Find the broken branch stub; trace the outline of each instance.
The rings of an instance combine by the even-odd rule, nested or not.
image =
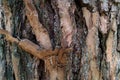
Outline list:
[[[72,48],[68,48],[62,49],[64,48],[58,49],[57,48],[53,50],[52,49],[48,49],[40,50],[40,47],[31,41],[27,39],[20,40],[20,41],[16,38],[12,37],[8,31],[0,29],[0,34],[2,34],[6,36],[5,40],[6,39],[8,41],[13,43],[14,42],[19,44],[17,45],[25,51],[33,55],[34,56],[38,57],[40,59],[45,59],[45,57],[49,57],[55,55],[57,55],[65,53],[70,53],[68,52],[72,51]]]
[[[8,31],[0,29],[0,34],[1,34],[5,35],[5,39],[10,42],[14,42],[18,43],[20,41],[16,38],[12,37]]]
[[[29,40],[27,39],[23,39],[25,40],[21,40],[18,45],[20,46],[18,47],[20,47],[27,52],[39,58],[40,59],[46,59],[44,58],[48,57],[61,54],[65,53],[70,53],[68,52],[72,51],[72,48],[68,48],[64,49],[63,48],[59,49],[57,48],[53,50],[52,49],[48,49],[40,50],[40,47]],[[63,53],[61,53],[61,52],[62,52]]]

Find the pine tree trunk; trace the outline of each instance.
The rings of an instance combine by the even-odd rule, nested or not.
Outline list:
[[[119,80],[120,78],[120,71],[119,73],[120,67],[120,0],[0,0],[0,80]]]

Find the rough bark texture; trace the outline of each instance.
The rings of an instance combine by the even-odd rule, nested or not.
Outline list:
[[[0,0],[0,80],[119,80],[120,78],[120,20],[120,0]]]

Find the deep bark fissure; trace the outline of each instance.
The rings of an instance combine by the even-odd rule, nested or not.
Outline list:
[[[117,40],[117,45],[118,43],[117,47],[117,51],[120,52],[120,25],[119,23],[118,27],[117,31],[118,29],[117,33],[118,31],[117,35],[118,39]]]

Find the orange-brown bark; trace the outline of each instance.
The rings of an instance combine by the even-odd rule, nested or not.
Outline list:
[[[19,47],[20,47],[27,52],[39,58],[39,59],[43,59],[47,57],[49,57],[53,55],[56,55],[70,52],[71,51],[73,50],[71,48],[67,48],[63,49],[65,48],[57,49],[53,49],[55,50],[49,49],[40,50],[40,47],[29,40],[27,39],[20,40],[20,41],[16,38],[12,37],[8,31],[0,29],[0,34],[4,34],[6,36],[6,40],[10,41],[8,42],[13,42],[17,43]]]
[[[42,47],[43,45],[43,48],[48,49],[52,48],[52,46],[50,40],[49,35],[47,31],[40,22],[38,16],[38,14],[34,5],[32,2],[32,0],[24,0],[26,10],[26,14],[32,28],[35,34],[37,40]]]
[[[20,41],[18,39],[11,36],[11,35],[8,31],[0,29],[0,34],[4,34],[7,41],[11,42],[15,42],[18,43]]]
[[[33,0],[23,0],[25,4],[26,12],[27,17],[29,21],[33,31],[36,37],[36,39],[39,43],[39,46],[40,44],[43,48],[48,49],[52,49],[52,46],[50,40],[49,35],[47,31],[40,22],[39,20],[37,11],[32,1]],[[45,65],[46,67],[47,68],[49,67],[47,66],[46,65],[50,63],[48,61],[44,61],[46,62]],[[49,52],[48,52],[44,54],[49,54]],[[53,58],[50,59],[53,61]]]
[[[59,52],[63,51],[61,52],[63,53],[68,52],[72,50],[72,49],[69,48],[65,49],[58,49],[50,50],[52,49],[45,50],[47,49],[43,50],[40,50],[40,47],[29,40],[27,39],[23,39],[25,40],[21,40],[18,45],[27,52],[39,58],[39,59],[43,59],[47,57],[48,57],[59,54]]]
[[[26,14],[31,26],[32,26],[32,28],[36,36],[37,41],[39,42],[42,47],[43,45],[43,48],[47,49],[51,49],[52,47],[50,40],[49,35],[47,31],[40,22],[38,18],[38,14],[35,7],[34,6],[32,2],[32,0],[24,0],[24,1],[26,8],[27,11]],[[70,18],[69,11],[68,13],[69,6],[66,6],[66,2],[58,0],[57,2],[58,4],[58,8],[60,8],[61,23],[61,27],[63,26],[64,29],[62,30],[64,37],[63,35],[63,40],[65,40],[64,43],[68,45],[70,45],[72,41],[72,33],[73,27],[71,22],[72,22]],[[58,74],[57,68],[54,68],[55,65],[56,67],[57,59],[56,61],[56,56],[54,56],[45,60],[45,64],[46,68],[50,73],[49,76],[50,74],[50,80],[56,80],[56,78],[63,80],[64,78],[64,74]],[[55,53],[47,52],[46,53],[42,55],[46,56],[48,54],[56,54],[56,52]],[[68,12],[67,13],[67,14],[65,13],[61,15],[62,11]],[[64,61],[65,63],[66,61],[65,62],[63,58],[62,60],[59,61],[62,62]],[[63,6],[62,7],[60,6],[62,2]],[[59,50],[55,49],[55,51],[57,51]],[[57,75],[52,75],[55,73]],[[68,0],[67,3],[69,3]],[[62,55],[61,51],[60,52]],[[46,65],[51,65],[49,66]],[[63,70],[62,70],[61,71],[65,71]],[[63,45],[62,47],[64,47]],[[61,72],[63,73],[65,72]],[[64,10],[61,10],[62,9]],[[51,62],[53,63],[50,63]]]

